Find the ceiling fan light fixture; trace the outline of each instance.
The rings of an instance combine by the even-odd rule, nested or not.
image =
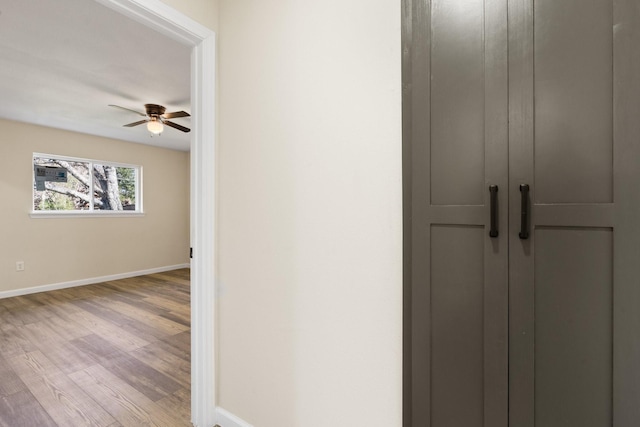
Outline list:
[[[161,121],[158,120],[154,118],[147,123],[147,128],[149,132],[153,134],[158,135],[163,131],[164,127]]]
[[[135,113],[140,116],[145,117],[145,119],[123,125],[125,127],[135,127],[146,123],[148,131],[153,135],[158,135],[162,133],[165,125],[182,132],[188,133],[191,129],[171,121],[167,119],[190,117],[190,114],[184,111],[178,111],[165,113],[166,110],[164,106],[153,104],[145,104],[145,108],[146,114],[138,111],[112,104],[108,106]]]

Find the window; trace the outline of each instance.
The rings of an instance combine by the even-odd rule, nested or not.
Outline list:
[[[33,214],[46,213],[62,214],[66,213],[103,214],[131,214],[142,213],[141,186],[141,168],[140,166],[35,153],[33,157]]]

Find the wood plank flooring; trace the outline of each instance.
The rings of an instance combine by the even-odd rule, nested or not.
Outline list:
[[[79,287],[10,298],[0,299],[0,427],[129,427],[146,426],[169,427],[190,426],[190,290],[189,269],[173,271]]]

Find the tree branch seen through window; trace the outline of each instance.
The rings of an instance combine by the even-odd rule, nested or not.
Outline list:
[[[82,159],[73,160],[48,156],[34,155],[33,165],[67,169],[67,182],[44,182],[44,188],[38,188],[34,180],[34,188],[33,207],[35,211],[138,211],[136,205],[139,191],[139,167],[118,165]]]

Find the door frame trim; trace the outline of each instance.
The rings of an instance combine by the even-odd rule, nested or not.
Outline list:
[[[216,321],[215,299],[216,291],[215,273],[216,261],[215,243],[216,205],[216,157],[215,89],[216,75],[216,33],[158,0],[94,0],[191,48],[191,101],[192,111],[190,199],[190,233],[193,256],[191,264],[191,421],[195,427],[210,427],[216,424]]]

